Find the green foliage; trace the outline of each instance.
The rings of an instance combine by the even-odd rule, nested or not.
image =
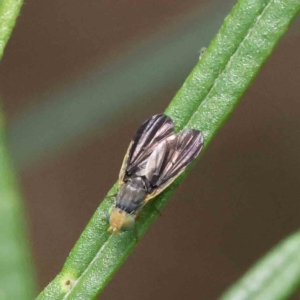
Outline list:
[[[9,38],[18,16],[23,2],[22,0],[2,0],[0,3],[0,59],[1,59],[3,55],[4,49]]]
[[[0,179],[0,266],[0,300],[13,299],[22,299],[26,300],[32,299],[36,291],[32,267],[32,263],[28,246],[28,242],[27,233],[24,227],[24,221],[22,200],[17,188],[6,146],[6,142],[3,125],[3,116],[1,113],[0,118]]]
[[[35,290],[34,276],[32,268],[32,263],[28,246],[27,235],[24,226],[24,220],[22,202],[13,173],[11,163],[7,151],[4,124],[4,117],[1,109],[0,114],[0,207],[0,299],[21,299],[28,300],[33,298]],[[17,0],[4,0],[0,2],[0,59],[2,58],[4,50],[16,21],[18,15],[23,1]]]
[[[23,212],[23,208],[22,199],[18,191],[14,176],[10,159],[7,150],[3,122],[4,124],[4,118],[1,112],[0,117],[0,180],[0,229],[1,227],[0,236],[0,299],[31,299],[35,293],[36,289],[34,279],[34,272],[32,268],[32,262],[28,245],[27,233],[24,226],[25,222]]]
[[[197,128],[205,134],[205,148],[207,146],[230,114],[279,40],[283,35],[300,8],[299,0],[279,0],[273,1],[241,0],[233,9],[224,22],[219,32],[165,112],[175,121],[176,128],[179,130],[185,127]],[[113,204],[113,200],[105,199],[100,205],[71,252],[61,272],[45,289],[37,299],[93,299],[105,286],[136,245],[135,237],[133,232],[125,233],[114,236],[107,233],[107,226],[104,216],[109,207]],[[138,224],[138,237],[142,236],[157,216],[156,212],[146,205],[141,214],[141,218]],[[171,196],[176,186],[184,179],[182,175],[168,190],[158,197],[158,208],[162,209]],[[115,193],[117,188],[116,184],[109,193]],[[279,299],[275,297],[271,299]]]
[[[235,284],[219,299],[222,300],[231,300],[235,299],[244,300],[263,300],[286,299],[290,296],[299,285],[300,279],[300,232],[297,232],[283,241],[260,260]]]

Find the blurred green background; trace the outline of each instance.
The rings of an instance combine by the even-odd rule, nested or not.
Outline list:
[[[30,242],[34,257],[39,288],[43,288],[60,270],[66,257],[102,198],[117,178],[120,166],[132,135],[140,124],[151,115],[163,111],[197,61],[202,47],[207,46],[227,15],[235,1],[100,1],[46,1],[28,0],[23,7],[16,27],[6,49],[0,68],[0,94],[6,112],[9,148],[17,170],[26,209]],[[300,65],[300,21],[298,17],[245,95],[239,106],[164,211],[102,294],[102,299],[193,299],[201,294],[201,299],[215,299],[262,255],[284,237],[298,229],[300,221],[299,181],[300,167],[300,87],[299,83]]]

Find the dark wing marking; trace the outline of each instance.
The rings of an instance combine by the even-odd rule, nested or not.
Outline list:
[[[149,182],[150,186],[150,193],[156,189],[160,189],[159,193],[170,184],[178,175],[182,173],[187,166],[197,157],[201,150],[203,145],[203,136],[200,131],[193,129],[186,129],[178,134],[172,135],[160,144],[151,155],[148,160],[146,166],[145,175]]]
[[[136,175],[141,176],[145,168],[147,160],[156,147],[161,142],[169,136],[174,132],[174,126],[173,122],[170,117],[163,114],[159,114],[153,116],[146,121],[141,126],[138,130],[133,139],[132,145],[128,153],[128,159],[124,162],[124,166],[125,172],[124,176],[129,176]]]

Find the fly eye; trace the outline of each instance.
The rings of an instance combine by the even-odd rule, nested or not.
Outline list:
[[[114,207],[110,207],[108,211],[106,213],[106,220],[108,224],[110,222],[110,218],[113,208]]]
[[[133,215],[126,215],[126,217],[122,225],[121,231],[128,231],[132,230],[135,225],[135,216]]]

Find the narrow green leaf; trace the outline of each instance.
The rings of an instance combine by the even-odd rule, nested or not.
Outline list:
[[[22,5],[23,4],[23,0],[4,0],[0,1],[0,59],[2,58],[6,44],[9,38],[18,16]]]
[[[1,109],[0,114],[0,208],[0,299],[32,299],[36,290],[31,258],[28,243],[27,234],[24,225],[25,222],[23,212],[22,200],[17,188],[9,156],[7,152],[4,123],[4,116]],[[0,59],[2,58],[4,50],[15,24],[23,2],[22,0],[2,0],[0,3]]]
[[[175,121],[176,128],[179,130],[185,127],[191,127],[199,129],[205,134],[205,148],[230,114],[262,65],[288,27],[300,8],[299,0],[280,0],[274,1],[244,0],[238,2],[224,22],[221,29],[176,96],[165,112]],[[70,254],[61,272],[46,288],[37,299],[92,299],[103,289],[114,273],[125,260],[136,244],[134,233],[125,233],[114,236],[107,233],[107,224],[103,218],[108,208],[113,204],[111,200],[105,199],[97,210]],[[149,204],[142,211],[140,220],[138,224],[138,235],[142,236],[157,216]],[[182,181],[184,175],[155,201],[160,210],[170,198],[177,185]],[[116,192],[116,185],[112,188],[111,193]]]
[[[222,300],[263,300],[286,299],[292,294],[299,285],[300,281],[300,231],[299,231],[284,240],[261,259],[236,283],[219,299]]]
[[[7,152],[4,128],[4,122],[2,113],[0,111],[0,200],[0,300],[19,299],[29,300],[34,297],[36,290],[34,273],[28,243],[27,233],[24,226],[25,220],[24,220],[22,200],[17,188],[9,157]]]

